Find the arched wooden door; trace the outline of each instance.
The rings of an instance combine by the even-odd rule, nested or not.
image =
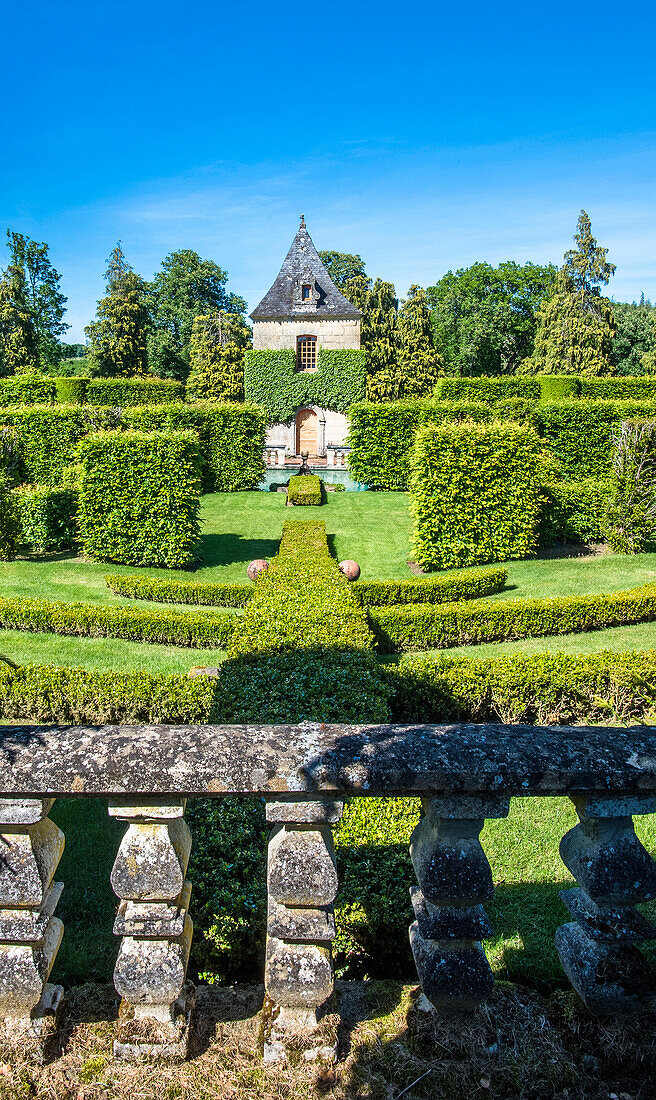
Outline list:
[[[317,457],[318,418],[316,413],[311,409],[306,408],[300,410],[296,417],[296,453],[300,454],[306,450],[311,457]]]

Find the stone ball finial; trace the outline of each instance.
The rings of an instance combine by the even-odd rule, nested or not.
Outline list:
[[[270,564],[264,559],[255,559],[247,566],[247,577],[254,582],[259,574],[268,570]]]
[[[361,571],[358,563],[354,560],[346,559],[339,563],[339,568],[349,581],[354,581],[358,579]]]

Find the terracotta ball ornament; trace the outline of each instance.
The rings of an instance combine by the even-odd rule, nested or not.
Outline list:
[[[339,568],[349,581],[354,581],[358,579],[360,575],[360,565],[354,560],[347,559],[339,563]]]
[[[255,559],[247,566],[247,575],[251,581],[255,581],[257,577],[260,573],[268,570],[270,564],[264,559]]]

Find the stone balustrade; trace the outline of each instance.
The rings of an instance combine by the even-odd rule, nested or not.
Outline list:
[[[63,886],[53,880],[65,838],[47,816],[57,796],[107,798],[110,815],[127,823],[110,879],[119,902],[114,931],[121,939],[114,977],[125,1021],[113,1052],[119,1057],[185,1057],[194,995],[186,974],[192,935],[187,869],[192,839],[183,814],[189,797],[255,796],[266,799],[269,834],[267,876],[268,900],[263,1049],[265,1059],[281,1058],[290,1035],[311,1037],[333,992],[331,945],[335,932],[333,904],[338,888],[331,828],[341,817],[344,797],[420,796],[424,812],[411,838],[411,855],[418,885],[410,891],[415,918],[408,931],[426,1007],[432,1011],[474,1008],[492,991],[493,977],[481,942],[493,932],[483,905],[493,896],[492,873],[479,838],[485,819],[506,816],[513,795],[571,796],[580,821],[561,841],[561,858],[579,885],[561,894],[572,919],[556,932],[556,946],[565,972],[590,1011],[605,1014],[638,1010],[654,1002],[656,987],[637,943],[656,937],[656,931],[635,906],[656,897],[656,865],[634,834],[633,815],[656,812],[656,756],[651,729],[564,728],[491,725],[409,726],[350,726],[304,723],[296,726],[0,727],[0,1020],[6,1036],[38,1045],[55,1017],[63,990],[47,982],[64,930],[54,911]],[[318,1047],[311,1056],[333,1057],[333,1049]]]

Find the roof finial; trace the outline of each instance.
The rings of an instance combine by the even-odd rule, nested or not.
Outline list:
[[[304,214],[301,214],[300,221],[300,228],[302,229],[306,229],[305,219],[304,218]]]

